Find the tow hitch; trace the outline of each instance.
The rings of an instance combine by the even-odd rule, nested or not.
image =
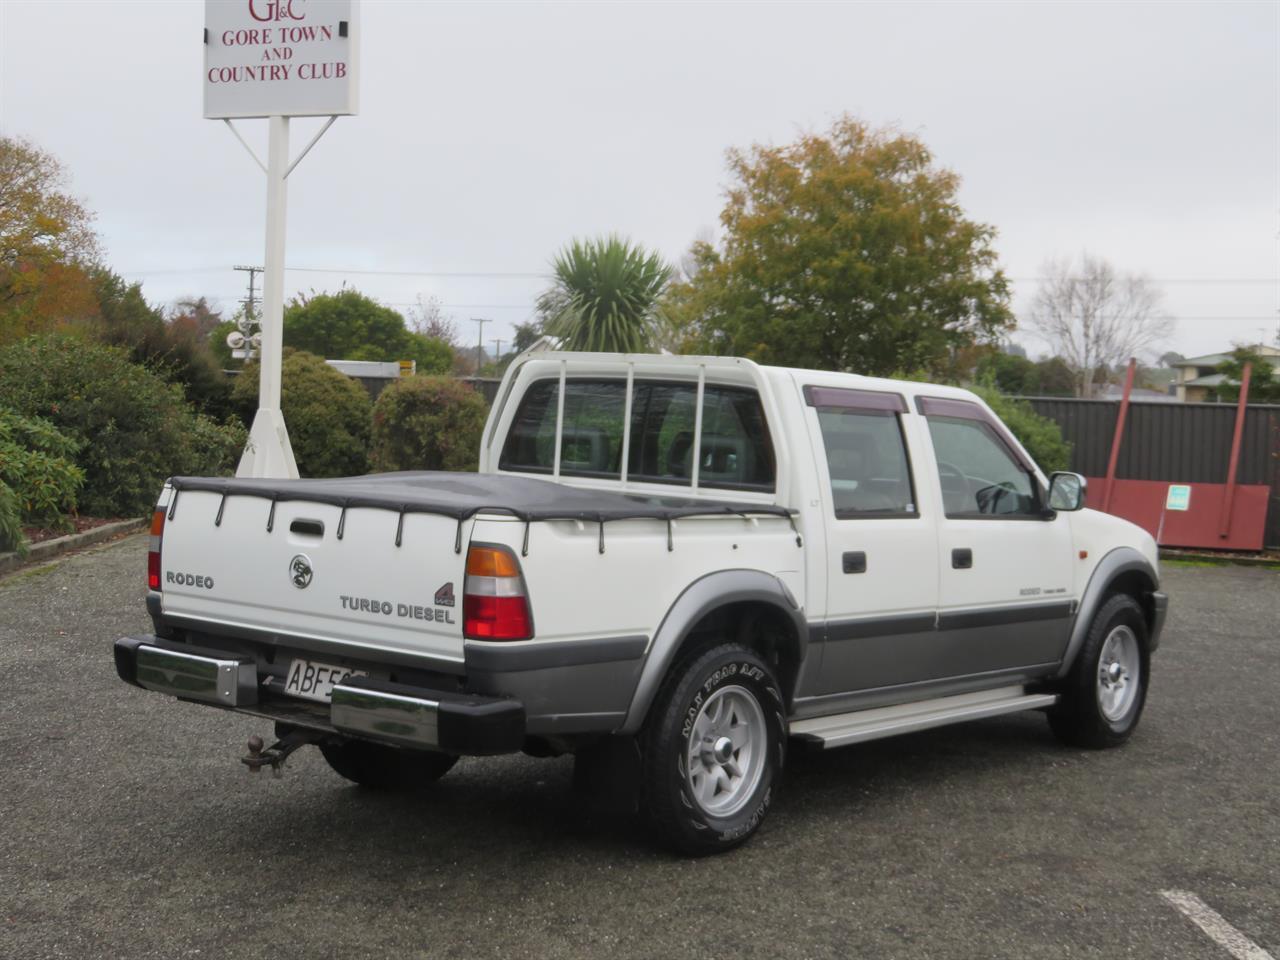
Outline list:
[[[286,759],[298,748],[311,743],[319,742],[325,736],[318,732],[301,728],[295,728],[286,734],[270,747],[264,749],[264,740],[255,734],[247,742],[248,756],[241,758],[240,762],[246,765],[250,773],[257,774],[263,766],[271,766],[273,777],[280,778]]]

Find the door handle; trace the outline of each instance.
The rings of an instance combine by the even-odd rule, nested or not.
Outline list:
[[[957,548],[952,550],[952,566],[956,569],[968,569],[972,568],[973,562],[973,556],[971,548]]]
[[[845,552],[842,556],[842,565],[843,573],[848,574],[856,574],[865,573],[867,568],[866,554],[862,551]]]

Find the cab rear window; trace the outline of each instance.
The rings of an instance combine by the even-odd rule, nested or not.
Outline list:
[[[627,473],[630,480],[691,487],[696,469],[699,487],[772,491],[775,483],[775,458],[759,396],[751,389],[704,385],[700,441],[697,437],[697,384],[635,380],[633,386]],[[560,475],[620,479],[622,474],[626,380],[566,379],[560,457]],[[553,474],[560,381],[547,378],[529,385],[512,423],[499,462],[500,470]]]

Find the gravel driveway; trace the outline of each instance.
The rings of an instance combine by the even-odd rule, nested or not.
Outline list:
[[[600,957],[941,957],[1160,957],[1228,959],[1230,955],[1159,897],[1162,890],[1191,891],[1260,947],[1280,956],[1280,573],[1239,567],[1168,569],[1171,613],[1144,722],[1126,749],[1092,754],[1058,746],[1040,715],[1006,717],[792,760],[783,791],[759,837],[735,854],[693,862],[652,848],[630,819],[602,811],[570,791],[571,761],[517,757],[463,761],[429,794],[413,798],[371,795],[340,780],[311,748],[294,755],[282,779],[248,775],[237,761],[250,733],[270,734],[266,724],[126,687],[113,674],[111,641],[150,628],[143,606],[146,537],[134,538],[0,581],[0,764],[0,957]]]

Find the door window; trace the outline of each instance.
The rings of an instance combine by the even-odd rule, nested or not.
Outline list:
[[[950,517],[1002,517],[1011,518],[1039,515],[1039,505],[1036,486],[1030,473],[1023,467],[989,426],[981,421],[931,415],[927,417],[933,444],[946,515]]]
[[[836,518],[853,519],[864,517],[902,516],[913,517],[918,515],[909,463],[898,414],[888,411],[831,408],[818,408],[817,414],[826,454]]]

